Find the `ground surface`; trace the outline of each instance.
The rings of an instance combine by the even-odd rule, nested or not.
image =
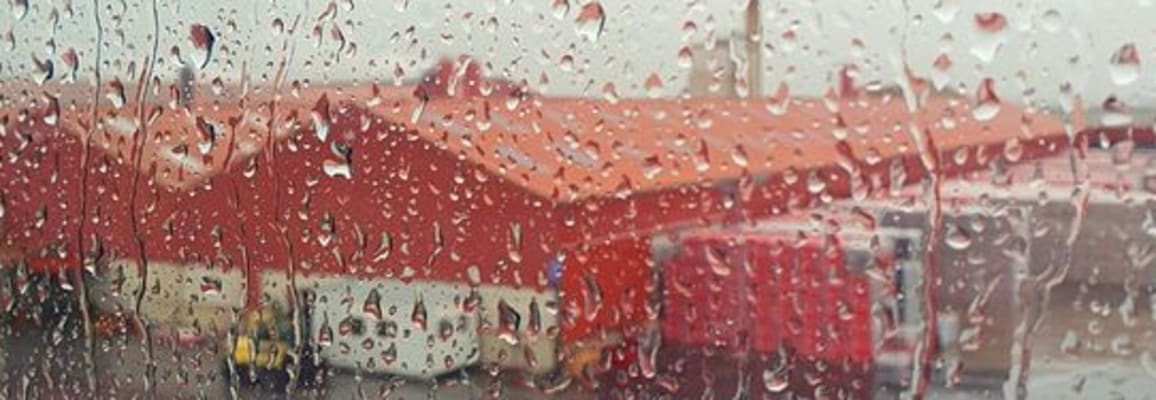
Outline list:
[[[794,378],[783,389],[774,389],[775,383],[763,379],[764,366],[757,361],[740,362],[729,357],[694,354],[692,350],[673,348],[659,355],[659,379],[620,378],[629,374],[625,371],[605,377],[599,390],[572,385],[568,390],[550,394],[540,389],[525,387],[515,373],[503,373],[497,381],[480,369],[473,369],[458,376],[444,377],[437,383],[380,376],[360,376],[348,371],[338,371],[329,376],[321,389],[298,391],[293,398],[318,399],[478,399],[487,398],[524,399],[552,399],[655,398],[785,398],[784,394],[794,391],[803,398],[849,395],[853,398],[900,398],[901,390],[892,385],[873,385],[870,389],[856,390],[850,381],[857,378],[826,375],[817,390]],[[82,390],[86,368],[60,368],[58,363],[77,363],[80,357],[74,353],[46,357],[42,347],[16,338],[8,367],[7,398],[14,399],[149,398],[143,388],[144,366],[143,352],[133,349],[112,347],[98,351],[94,372],[102,391],[95,395]],[[1102,362],[1051,363],[1036,370],[1030,382],[1030,398],[1055,400],[1068,399],[1156,399],[1156,378],[1135,358]],[[219,357],[210,349],[188,349],[176,352],[157,346],[158,382],[155,394],[157,398],[227,399],[231,392],[219,372]],[[938,385],[929,393],[931,399],[1003,398],[1001,381],[966,377],[959,387],[948,389]],[[280,396],[258,390],[242,389],[236,392],[238,398],[267,398]]]
[[[791,363],[797,369],[779,379],[765,371],[776,369],[777,358],[757,355],[737,356],[726,353],[710,353],[698,348],[667,344],[657,353],[653,378],[638,369],[624,368],[603,375],[596,390],[575,383],[556,393],[528,386],[520,374],[506,370],[494,377],[483,368],[474,368],[433,382],[382,376],[360,376],[350,371],[334,371],[320,388],[296,392],[293,398],[318,399],[534,399],[695,398],[732,399],[789,398],[788,392],[799,398],[901,398],[902,383],[886,378],[888,372],[875,368],[869,372],[857,365],[818,365],[797,360]],[[51,334],[57,330],[27,325],[10,326],[3,347],[8,356],[4,374],[0,374],[1,398],[20,399],[158,398],[219,399],[235,394],[239,398],[277,398],[273,393],[243,388],[233,392],[221,373],[221,347],[215,343],[184,347],[160,340],[154,343],[154,356],[157,362],[157,380],[154,395],[144,391],[145,354],[138,336],[97,339],[92,368],[88,368],[82,340]],[[1152,319],[1147,306],[1142,307],[1134,324],[1127,326],[1117,312],[1105,314],[1090,307],[1072,307],[1071,294],[1060,288],[1043,328],[1033,336],[1034,365],[1029,382],[1029,398],[1053,400],[1074,399],[1156,399],[1156,356],[1153,352]],[[938,377],[927,398],[936,399],[1003,398],[1004,379],[997,373],[965,370],[957,387],[945,388]],[[84,389],[89,372],[98,384],[100,392],[92,393]],[[1076,336],[1079,345],[1065,347],[1065,336]],[[1095,291],[1084,290],[1086,296],[1097,297]],[[1119,291],[1106,289],[1104,297]]]

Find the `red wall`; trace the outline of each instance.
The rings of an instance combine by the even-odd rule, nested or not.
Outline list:
[[[605,329],[611,330],[639,324],[657,317],[656,310],[647,310],[647,302],[656,289],[652,273],[653,269],[649,239],[627,239],[600,241],[578,246],[566,252],[560,295],[563,308],[562,341],[568,342],[592,336]]]
[[[10,129],[30,132],[35,141],[25,146],[17,135],[0,136],[0,148],[10,152],[0,177],[9,183],[4,194],[4,235],[10,244],[35,249],[60,241],[63,258],[36,256],[29,260],[37,269],[76,265],[77,248],[88,249],[100,241],[104,260],[136,258],[141,254],[133,237],[139,237],[148,259],[254,270],[294,266],[301,273],[327,272],[377,276],[410,276],[414,279],[467,281],[469,266],[476,265],[484,283],[534,287],[546,286],[544,271],[553,237],[553,216],[547,203],[502,179],[405,131],[401,126],[357,108],[332,107],[330,137],[323,144],[306,125],[291,139],[272,142],[255,159],[257,166],[250,175],[239,167],[189,190],[170,189],[154,182],[155,166],[142,165],[135,207],[131,207],[134,168],[129,154],[110,155],[94,148],[89,159],[87,182],[81,183],[84,148],[76,134],[41,125]],[[335,140],[352,148],[353,179],[326,177],[322,164],[339,158],[329,149]],[[392,238],[390,257],[376,260],[383,232]],[[138,221],[139,236],[134,236],[133,217]],[[521,230],[521,242],[514,240],[514,230]],[[48,218],[38,223],[41,213]]]
[[[864,274],[847,270],[839,243],[823,244],[821,238],[811,238],[803,242],[790,235],[747,234],[723,231],[691,233],[683,238],[679,250],[664,266],[663,311],[663,334],[666,342],[696,346],[713,345],[735,350],[752,350],[762,353],[778,352],[781,346],[803,355],[834,361],[849,359],[861,362],[869,360],[872,354],[868,279]]]

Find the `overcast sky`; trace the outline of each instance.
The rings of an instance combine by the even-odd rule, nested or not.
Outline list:
[[[643,82],[653,73],[662,78],[662,95],[675,95],[685,88],[688,70],[678,62],[679,48],[714,37],[726,37],[741,29],[743,0],[603,0],[605,30],[593,39],[589,25],[576,22],[586,1],[570,0],[568,10],[555,0],[364,0],[331,2],[327,0],[227,0],[159,1],[161,68],[164,76],[174,76],[178,59],[171,50],[177,47],[181,59],[201,62],[189,39],[189,26],[195,22],[209,27],[218,38],[217,51],[199,75],[204,80],[236,81],[245,62],[256,77],[271,76],[275,63],[292,55],[289,79],[329,83],[377,80],[391,83],[397,74],[411,78],[443,55],[469,54],[488,64],[488,74],[526,81],[547,94],[601,96],[606,83],[612,83],[620,96],[646,96]],[[832,74],[845,64],[857,64],[864,81],[876,80],[886,85],[898,77],[904,61],[919,75],[931,78],[935,59],[945,53],[953,67],[936,76],[968,93],[985,77],[995,78],[998,96],[1014,101],[1027,91],[1036,102],[1054,103],[1061,83],[1070,82],[1092,105],[1113,93],[1137,107],[1146,105],[1156,84],[1156,41],[1152,41],[1156,10],[1150,0],[1088,1],[1078,0],[1018,1],[909,0],[909,11],[900,0],[866,1],[762,1],[764,94],[785,83],[795,95],[818,95],[832,85]],[[90,78],[97,32],[90,0],[74,0],[70,6],[46,1],[33,2],[26,14],[8,3],[9,12],[0,17],[0,32],[11,32],[11,42],[4,44],[3,72],[7,78],[33,79],[38,75],[32,57],[56,60],[57,79],[67,74],[61,60],[68,49],[76,49],[82,66],[77,79]],[[149,0],[100,1],[102,9],[104,76],[125,76],[151,52],[153,25]],[[1109,67],[1114,52],[1134,42],[1141,62],[1138,77],[1132,80],[1124,70],[1114,80]],[[1007,17],[1007,27],[995,34],[977,29],[976,14],[996,11]]]

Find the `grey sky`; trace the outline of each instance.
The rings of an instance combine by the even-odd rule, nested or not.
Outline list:
[[[176,59],[169,54],[177,46],[185,59],[195,56],[188,38],[189,24],[202,23],[217,33],[219,50],[200,78],[236,81],[245,62],[256,77],[271,76],[275,63],[290,54],[283,46],[294,48],[289,79],[323,83],[376,80],[392,82],[397,71],[411,78],[442,55],[469,54],[488,64],[490,75],[526,80],[547,94],[600,96],[605,85],[611,82],[621,96],[646,96],[642,84],[652,72],[663,78],[663,95],[674,95],[684,88],[688,71],[676,59],[681,46],[703,41],[709,35],[725,37],[739,29],[744,0],[603,0],[606,30],[596,42],[582,37],[575,22],[584,0],[570,0],[569,12],[559,17],[552,0],[493,0],[437,1],[420,0],[336,1],[333,16],[322,18],[331,2],[319,0],[237,0],[159,1],[161,69],[165,76],[175,76]],[[819,95],[831,85],[832,73],[848,62],[858,65],[863,81],[878,80],[886,85],[900,75],[903,55],[915,73],[932,78],[932,63],[942,51],[951,58],[950,83],[970,94],[983,77],[995,78],[1000,97],[1014,101],[1027,91],[1044,104],[1054,104],[1061,82],[1071,82],[1090,104],[1097,104],[1112,92],[1137,107],[1150,100],[1156,79],[1150,64],[1156,61],[1151,22],[1156,14],[1150,0],[1091,2],[1076,0],[999,1],[909,0],[911,10],[905,13],[902,1],[763,1],[765,94],[785,82],[796,95]],[[82,80],[90,77],[95,37],[91,0],[74,1],[70,4],[36,1],[22,20],[17,9],[0,17],[0,32],[12,32],[15,44],[4,59],[3,72],[8,78],[31,79],[36,75],[32,57],[55,59],[59,72],[61,53],[72,47],[80,54]],[[151,49],[152,20],[148,0],[101,1],[103,9],[105,77],[124,76],[142,62]],[[1123,86],[1114,84],[1108,72],[1111,55],[1126,43],[1135,43],[1140,53],[1141,69],[1137,81]],[[981,12],[1001,12],[1010,22],[1002,34],[993,36],[975,29],[974,15]],[[292,35],[276,32],[273,21],[280,19],[287,28],[300,16],[299,25]],[[345,49],[356,46],[356,53],[340,52],[335,28],[346,38]],[[683,29],[688,20],[698,28],[691,33]],[[54,9],[60,16],[58,24],[51,24]],[[572,65],[562,61],[567,54],[574,60]]]

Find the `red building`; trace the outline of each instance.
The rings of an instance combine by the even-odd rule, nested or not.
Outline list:
[[[178,104],[179,91],[152,86],[142,94],[134,84],[106,83],[91,93],[86,86],[9,88],[1,147],[5,152],[0,178],[9,183],[3,197],[3,241],[33,269],[51,271],[85,264],[101,270],[121,261],[191,265],[241,272],[248,305],[262,300],[262,271],[291,271],[290,276],[334,275],[414,281],[445,281],[546,294],[552,286],[548,266],[563,253],[561,336],[568,342],[658,316],[646,303],[654,295],[649,240],[655,233],[709,224],[748,221],[824,204],[835,198],[885,196],[888,189],[924,180],[930,171],[950,177],[1004,162],[1013,163],[1061,152],[1066,142],[1059,121],[1004,103],[993,118],[977,121],[970,101],[921,92],[921,105],[911,112],[902,96],[883,94],[799,100],[783,96],[765,99],[602,100],[542,97],[514,84],[484,81],[475,66],[448,64],[421,85],[401,87],[371,85],[242,89],[246,87],[203,88],[187,108]]]

